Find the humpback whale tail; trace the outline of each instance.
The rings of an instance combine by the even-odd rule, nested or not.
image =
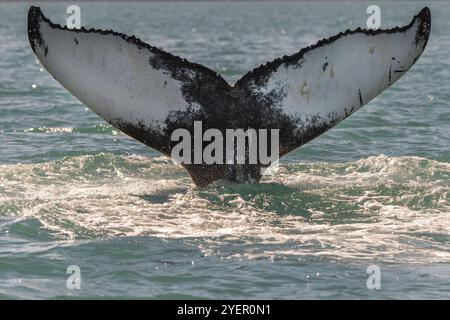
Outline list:
[[[194,122],[201,122],[205,131],[211,129],[225,136],[228,129],[272,129],[279,130],[279,157],[308,142],[334,126],[370,101],[406,73],[418,59],[426,47],[431,27],[430,11],[426,7],[406,26],[383,30],[349,30],[318,42],[291,55],[276,59],[252,70],[231,86],[217,73],[206,67],[186,60],[149,45],[134,37],[112,31],[92,29],[69,29],[53,23],[43,15],[39,7],[31,7],[28,14],[28,35],[31,47],[46,70],[69,91],[101,117],[123,132],[170,157],[176,145],[171,136],[175,130],[182,129],[194,136]],[[205,186],[216,180],[223,179],[234,181],[258,181],[261,177],[261,168],[265,167],[258,155],[255,163],[249,163],[250,154],[246,151],[244,163],[227,161],[225,148],[218,147],[215,151],[220,161],[213,163],[204,162],[182,163],[197,185]],[[200,150],[208,144],[204,141],[200,141]],[[193,155],[197,146],[189,144]]]

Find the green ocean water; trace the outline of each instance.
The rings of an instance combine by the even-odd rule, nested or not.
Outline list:
[[[427,49],[414,67],[388,90],[336,127],[282,159],[280,172],[256,185],[218,183],[206,189],[197,188],[183,169],[149,148],[115,130],[73,97],[38,64],[28,44],[26,26],[27,3],[0,3],[0,298],[200,298],[273,299],[450,298],[450,3],[425,1],[405,2],[380,2],[383,28],[404,25],[425,5],[431,8],[432,30]],[[206,3],[202,2],[132,3],[89,3],[81,2],[82,25],[133,34],[153,45],[212,68],[232,83],[249,70],[269,60],[288,54],[344,30],[365,27],[367,2]],[[71,3],[43,2],[40,7],[54,21],[65,25],[65,9]],[[74,265],[81,269],[81,289],[67,288],[67,268]],[[367,287],[367,268],[372,265],[380,268],[381,288],[372,290]]]

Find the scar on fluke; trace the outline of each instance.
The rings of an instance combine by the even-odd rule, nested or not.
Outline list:
[[[392,66],[390,66],[389,69],[389,84],[391,84],[391,80],[392,70]]]
[[[74,41],[77,46],[79,43],[77,39],[78,38],[74,38]]]
[[[300,89],[300,93],[303,97],[304,96],[309,94],[309,89],[307,81],[305,80],[302,85]]]
[[[328,62],[327,62],[323,64],[322,68],[324,72],[325,72],[328,66]]]
[[[351,110],[348,112],[346,107],[345,109],[344,107],[345,117],[351,116],[350,115],[354,112],[355,106],[352,106]]]
[[[330,79],[333,79],[335,76],[334,67],[335,66],[331,65],[330,72]]]
[[[362,107],[363,103],[361,92],[361,89],[359,89],[358,92],[360,105],[361,105]]]

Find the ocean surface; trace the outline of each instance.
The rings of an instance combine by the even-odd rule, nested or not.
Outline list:
[[[257,184],[217,183],[206,189],[197,188],[184,170],[156,152],[114,129],[74,98],[37,63],[27,40],[26,17],[29,4],[0,2],[0,298],[140,298],[333,299],[450,298],[450,2],[417,2],[380,2],[382,28],[408,24],[426,3],[432,12],[432,30],[427,49],[414,67],[392,87],[341,124],[283,158],[279,172]],[[294,53],[305,46],[349,28],[365,27],[368,3],[339,2],[227,3],[89,3],[81,2],[81,25],[133,34],[151,44],[216,70],[232,83],[249,70],[277,57]],[[55,22],[65,24],[67,3],[42,2],[43,12]],[[371,289],[370,282],[379,274],[380,288]],[[79,274],[81,281],[80,290],[72,285]],[[368,266],[380,273],[367,274]],[[69,272],[79,268],[68,282]]]

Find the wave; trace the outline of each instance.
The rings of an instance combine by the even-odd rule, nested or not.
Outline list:
[[[0,218],[7,220],[0,227],[20,236],[37,236],[43,229],[50,239],[66,240],[137,236],[166,238],[201,239],[196,245],[206,254],[254,259],[263,258],[277,259],[287,255],[329,256],[352,259],[377,259],[385,261],[431,262],[450,262],[448,247],[450,243],[450,164],[418,157],[389,157],[381,155],[344,163],[295,163],[282,165],[276,175],[266,178],[259,184],[235,184],[219,182],[206,189],[197,188],[183,169],[165,157],[148,158],[136,155],[120,156],[108,153],[101,153],[94,155],[68,157],[52,162],[32,164],[0,165]]]
[[[29,128],[24,130],[24,132],[29,133],[96,133],[111,134],[115,135],[122,134],[121,132],[114,129],[111,125],[103,124],[93,126],[89,127],[47,127]]]

